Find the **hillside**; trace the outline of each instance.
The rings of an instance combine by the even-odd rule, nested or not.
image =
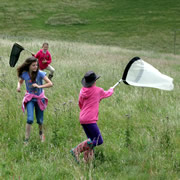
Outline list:
[[[179,22],[180,11],[179,0],[160,0],[156,1],[154,0],[149,1],[139,0],[135,1],[131,0],[105,0],[101,1],[97,0],[64,0],[60,1],[56,0],[50,1],[46,0],[42,1],[30,0],[20,1],[0,0],[0,17],[1,21],[0,26],[0,33],[2,37],[18,37],[21,41],[24,37],[28,38],[54,40],[65,40],[71,42],[86,42],[94,44],[114,45],[129,49],[154,51],[155,52],[163,52],[174,53],[174,31],[180,28],[180,20]],[[176,41],[177,41],[176,53],[180,53],[180,31],[177,31]]]

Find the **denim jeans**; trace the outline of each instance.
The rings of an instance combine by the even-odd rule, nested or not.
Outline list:
[[[26,106],[27,112],[27,122],[28,124],[32,124],[34,120],[34,110],[35,108],[35,113],[37,122],[39,125],[43,124],[43,110],[42,112],[38,105],[37,101],[38,100],[33,98],[32,100],[28,102]]]

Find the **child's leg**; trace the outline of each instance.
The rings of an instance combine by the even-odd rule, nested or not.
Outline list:
[[[50,71],[50,75],[53,75],[55,70],[51,65],[48,65],[48,67],[46,69]]]
[[[79,154],[82,152],[86,153],[84,155],[84,159],[85,161],[89,161],[89,158],[93,159],[93,147],[97,145],[99,145],[103,143],[103,140],[99,129],[96,123],[92,124],[84,124],[82,125],[85,132],[88,138],[89,138],[89,143],[90,141],[91,146],[88,146],[88,140],[85,141],[80,144],[75,148],[72,150],[71,151],[71,152],[74,156],[75,157],[77,162],[79,162]]]
[[[80,153],[94,149],[93,148],[93,144],[91,140],[89,139],[87,140],[86,140],[79,144],[77,147],[72,149],[71,152],[72,154],[75,158],[78,163],[79,163],[79,157]]]
[[[27,123],[26,126],[25,140],[28,141],[30,136],[31,126],[32,125]]]
[[[45,137],[43,131],[43,113],[44,115],[43,110],[42,112],[38,105],[36,101],[35,107],[35,111],[37,122],[39,125],[39,133],[41,141],[44,142],[45,141]]]
[[[94,149],[89,149],[91,150],[84,151],[84,160],[87,164],[89,161],[92,161],[94,156]]]
[[[28,141],[30,136],[31,126],[32,122],[33,124],[34,116],[34,102],[33,101],[29,101],[26,106],[27,112],[27,122],[26,127],[25,140]]]
[[[39,134],[41,135],[43,131],[43,124],[39,124]]]
[[[88,138],[90,138],[93,142],[93,146],[101,145],[103,143],[103,139],[101,135],[100,131],[96,123],[92,123],[94,124],[82,124],[82,126]]]
[[[45,136],[43,132],[43,124],[40,125],[39,123],[39,133],[41,142],[44,142],[45,140]]]
[[[92,124],[84,124],[82,125],[85,132],[88,138],[90,138],[93,142],[93,146],[96,147],[94,146],[99,145],[103,143],[103,140],[99,129],[96,123]],[[87,162],[88,162],[93,159],[94,155],[94,151],[93,149],[91,150],[85,151],[84,154],[84,161]]]

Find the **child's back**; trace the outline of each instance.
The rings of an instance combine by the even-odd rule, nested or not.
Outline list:
[[[79,106],[81,110],[80,113],[80,122],[81,124],[85,124],[96,123],[96,121],[98,120],[99,102],[102,100],[100,99],[106,98],[112,95],[113,94],[113,90],[111,87],[108,91],[104,91],[102,88],[95,86],[93,86],[88,88],[84,87],[81,89],[79,97]]]

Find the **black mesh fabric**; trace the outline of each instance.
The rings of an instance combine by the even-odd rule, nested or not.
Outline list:
[[[11,67],[14,67],[16,64],[19,58],[21,51],[25,49],[24,48],[18,44],[16,43],[14,43],[14,44],[11,51],[10,59],[9,63]]]
[[[126,78],[129,70],[131,66],[135,61],[140,60],[140,58],[139,57],[135,57],[131,59],[127,65],[125,69],[123,74],[122,79],[125,84],[130,85],[126,82]]]

